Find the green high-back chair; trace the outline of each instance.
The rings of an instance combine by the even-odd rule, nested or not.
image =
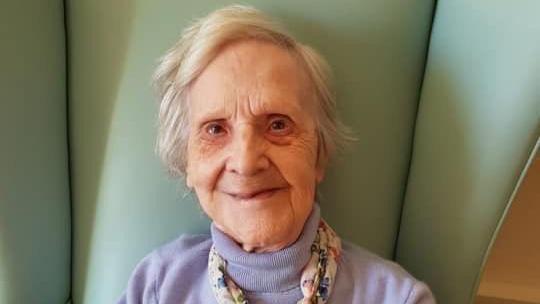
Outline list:
[[[440,304],[472,303],[491,243],[511,201],[511,196],[540,135],[540,2],[535,0],[440,0],[284,1],[245,1],[281,21],[298,39],[318,49],[333,67],[340,114],[359,140],[335,159],[320,190],[321,213],[342,236],[386,258],[393,259],[430,286]],[[194,19],[232,2],[205,0],[195,1],[89,0],[67,1],[3,0],[0,4],[0,267],[0,304],[61,303],[85,304],[114,303],[121,294],[136,263],[152,249],[183,234],[207,231],[209,223],[192,195],[186,195],[181,181],[168,179],[153,150],[156,133],[156,103],[149,82],[158,57],[178,39],[182,29]]]

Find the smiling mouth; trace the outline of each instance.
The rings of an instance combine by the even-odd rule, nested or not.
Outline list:
[[[268,189],[255,192],[247,193],[227,193],[227,194],[236,199],[241,200],[262,199],[267,198],[271,196],[275,193],[282,189],[283,188],[270,188],[272,189]]]

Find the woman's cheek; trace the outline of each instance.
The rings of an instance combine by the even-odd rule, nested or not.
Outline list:
[[[304,135],[299,137],[288,146],[288,152],[290,159],[303,160],[302,164],[311,170],[315,166],[317,158],[317,137],[313,136]]]
[[[199,190],[211,191],[216,183],[217,178],[224,167],[224,162],[223,149],[215,145],[211,145],[203,143],[194,143],[188,155],[188,176],[193,186]]]
[[[303,189],[310,189],[315,184],[316,178],[316,149],[312,148],[312,144],[305,143],[283,147],[275,147],[270,153],[273,162],[285,180],[291,185],[296,188]]]

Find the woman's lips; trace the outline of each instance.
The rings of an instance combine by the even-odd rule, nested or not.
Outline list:
[[[226,193],[236,199],[243,200],[258,199],[262,199],[267,198],[271,196],[276,192],[282,189],[280,188],[271,188],[269,189],[261,190],[253,192],[233,193]]]

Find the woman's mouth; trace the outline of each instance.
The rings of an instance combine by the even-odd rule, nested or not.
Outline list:
[[[265,199],[270,197],[281,189],[282,188],[271,188],[267,189],[261,190],[256,191],[248,192],[226,193],[229,195],[234,198],[238,200],[246,200],[261,199]]]

